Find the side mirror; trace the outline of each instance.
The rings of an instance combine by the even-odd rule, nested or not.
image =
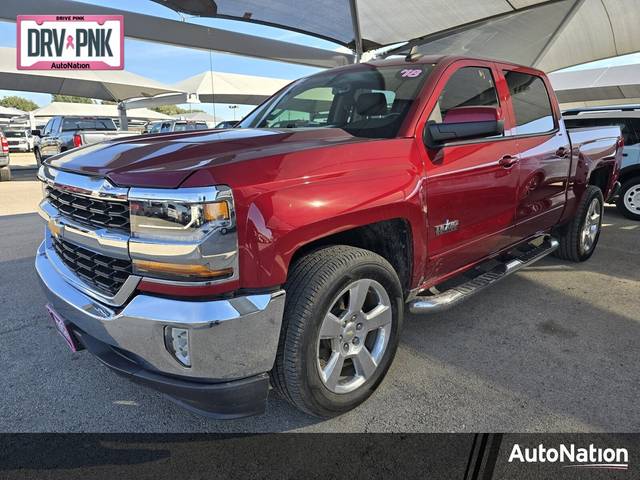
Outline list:
[[[430,148],[437,148],[448,142],[462,140],[495,136],[500,135],[504,133],[504,122],[499,118],[498,109],[491,107],[461,107],[449,110],[443,119],[442,123],[429,122],[425,127],[423,134],[423,138],[426,145]]]
[[[31,134],[32,136],[36,136],[40,137],[41,135],[41,130],[37,129],[33,129],[35,130],[31,130]]]

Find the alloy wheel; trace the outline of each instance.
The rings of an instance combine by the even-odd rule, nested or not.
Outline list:
[[[393,314],[388,293],[380,283],[371,279],[361,279],[353,282],[346,287],[333,299],[320,327],[317,345],[317,365],[322,382],[331,391],[338,394],[350,393],[364,384],[376,371],[381,362],[390,339]]]
[[[601,226],[602,204],[598,198],[593,198],[587,210],[587,214],[585,220],[580,236],[580,249],[582,254],[588,254],[593,249]]]

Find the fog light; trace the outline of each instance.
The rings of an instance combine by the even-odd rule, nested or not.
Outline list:
[[[189,333],[187,329],[170,327],[165,327],[165,345],[167,349],[178,361],[178,362],[187,367],[191,366],[189,347]]]

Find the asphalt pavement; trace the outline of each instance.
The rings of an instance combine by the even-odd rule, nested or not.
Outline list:
[[[592,260],[579,265],[548,258],[494,286],[459,307],[432,317],[407,316],[399,350],[385,381],[365,404],[342,416],[325,421],[303,415],[272,391],[266,415],[231,421],[210,420],[181,409],[157,393],[131,383],[111,373],[87,352],[71,353],[56,332],[44,311],[45,297],[39,287],[33,265],[34,254],[42,237],[43,223],[34,211],[40,192],[33,169],[16,170],[13,182],[0,184],[0,422],[0,431],[41,432],[258,432],[270,431],[359,432],[411,431],[432,432],[498,431],[507,432],[640,431],[640,223],[625,219],[612,207],[606,207],[604,231]]]

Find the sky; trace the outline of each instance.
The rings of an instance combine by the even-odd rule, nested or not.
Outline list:
[[[125,69],[132,72],[155,80],[165,84],[172,84],[211,69],[209,52],[129,39],[125,39]],[[211,62],[213,71],[250,74],[293,80],[317,72],[316,68],[221,53],[211,52]],[[297,33],[265,26],[229,20],[191,17],[185,17],[188,22],[259,36],[331,50],[342,48],[330,42]],[[107,3],[114,8],[178,20],[184,17],[171,10],[150,0],[111,0]],[[573,69],[640,63],[640,54],[632,54],[573,67]],[[0,47],[15,47],[16,27],[14,23],[0,22]],[[254,107],[241,105],[235,110],[229,109],[228,105],[216,104],[215,109],[216,116],[220,119],[232,119],[234,114],[239,119]],[[41,106],[48,104],[52,97],[48,94],[0,90],[0,98],[11,95],[19,95],[30,99]],[[210,104],[194,104],[192,108],[214,113],[214,107]],[[84,0],[88,3],[104,3]]]

